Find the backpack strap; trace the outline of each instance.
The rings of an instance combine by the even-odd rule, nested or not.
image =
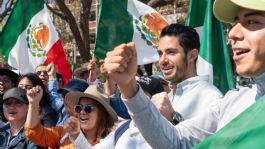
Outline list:
[[[122,124],[115,132],[114,137],[114,142],[115,140],[114,144],[116,147],[116,144],[118,140],[122,135],[129,127],[129,125],[131,121],[132,120],[128,120]]]

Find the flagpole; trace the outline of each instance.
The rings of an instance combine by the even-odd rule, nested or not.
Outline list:
[[[72,78],[74,78],[74,73],[73,73],[75,68],[76,62],[76,46],[74,43],[74,47],[72,57],[73,61],[72,70]]]
[[[96,0],[95,5],[94,3],[95,7],[95,17],[96,15],[95,19],[96,17],[95,24],[95,34],[97,34],[98,19],[98,4],[99,4],[98,0]],[[95,53],[94,55],[94,50],[91,50],[90,48],[90,52],[92,60],[96,60]],[[91,70],[90,72],[89,70],[89,78],[91,78],[92,74]],[[93,48],[95,48],[94,46]]]

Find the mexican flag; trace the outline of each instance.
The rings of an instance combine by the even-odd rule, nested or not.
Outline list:
[[[209,75],[209,81],[219,88],[220,92],[226,93],[229,89],[234,88],[235,84],[235,80],[233,75],[233,71],[228,47],[227,46],[222,24],[214,17],[213,12],[213,0],[190,0],[190,3],[187,20],[186,21],[186,25],[193,27],[197,30],[200,35],[201,41],[201,46],[197,63],[197,71],[198,75]]]
[[[100,10],[99,14],[97,34],[95,46],[95,56],[100,59],[104,59],[107,52],[114,49],[114,47],[119,45],[119,44],[131,42],[131,41],[135,42],[137,53],[138,63],[139,65],[151,63],[157,61],[159,57],[156,49],[159,39],[161,30],[168,25],[167,21],[157,12],[152,8],[142,3],[137,0],[100,0]]]
[[[22,74],[33,72],[36,67],[41,64],[48,64],[53,61],[55,65],[60,73],[63,75],[65,84],[70,78],[71,80],[71,75],[63,48],[57,32],[51,20],[47,9],[44,4],[44,0],[17,0],[17,1],[0,35],[0,52],[11,67],[16,68]]]
[[[204,141],[195,147],[195,149],[253,149],[263,149],[265,146],[264,135],[265,137],[265,121],[264,117],[265,113],[265,96],[264,96],[257,100],[258,101],[243,112],[215,134]]]

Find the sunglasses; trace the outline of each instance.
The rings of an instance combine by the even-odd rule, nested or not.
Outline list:
[[[94,107],[91,105],[85,105],[84,107],[81,105],[75,105],[74,109],[76,113],[80,113],[83,109],[85,113],[89,113],[92,112],[92,111]]]
[[[42,71],[37,71],[36,73],[37,75],[41,75],[43,72],[44,75],[48,75],[48,71],[44,70]]]

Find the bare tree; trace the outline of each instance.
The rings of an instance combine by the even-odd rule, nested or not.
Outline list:
[[[82,60],[83,62],[87,62],[91,57],[90,51],[89,28],[89,19],[92,0],[79,0],[81,1],[80,18],[79,27],[76,19],[66,4],[64,0],[53,0],[56,2],[56,6],[53,6],[48,3],[47,4],[48,9],[53,13],[58,16],[63,20],[64,20],[68,23],[71,30],[77,46]]]
[[[15,0],[7,0],[5,4],[4,3],[4,1],[2,0],[0,0],[0,6],[4,5],[4,7],[2,12],[0,12],[0,22],[2,22],[7,15],[9,15],[12,9],[12,7],[15,2]]]

